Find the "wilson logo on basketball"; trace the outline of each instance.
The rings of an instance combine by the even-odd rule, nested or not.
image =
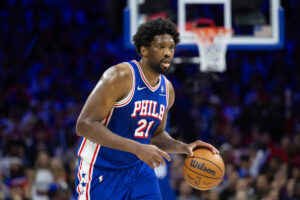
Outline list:
[[[214,175],[217,173],[215,171],[208,168],[207,169],[204,163],[200,163],[194,160],[191,160],[190,166],[194,168],[196,168],[209,174]]]

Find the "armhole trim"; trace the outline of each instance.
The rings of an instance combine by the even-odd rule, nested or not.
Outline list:
[[[125,62],[130,68],[132,76],[132,86],[131,90],[127,96],[123,99],[119,101],[114,104],[114,107],[118,107],[116,108],[126,106],[131,100],[134,94],[135,88],[135,75],[134,70],[130,63],[126,62]]]
[[[168,108],[169,102],[169,81],[163,74],[165,84],[166,92],[166,105],[167,107],[165,108]]]

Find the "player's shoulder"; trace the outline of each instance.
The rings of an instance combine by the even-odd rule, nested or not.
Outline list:
[[[103,74],[100,80],[98,85],[110,92],[113,93],[117,94],[118,100],[121,99],[129,93],[131,89],[132,85],[132,76],[130,68],[126,63],[119,63],[121,64],[114,65],[108,68]]]
[[[130,67],[125,63],[120,63],[116,65],[114,65],[110,67],[104,72],[103,77],[104,79],[108,79],[112,81],[116,80],[119,81],[126,81],[124,82],[130,81],[132,77],[132,73]]]

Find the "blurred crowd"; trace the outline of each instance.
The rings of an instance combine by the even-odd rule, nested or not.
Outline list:
[[[76,151],[79,140],[75,133],[76,120],[85,100],[105,69],[114,64],[136,58],[135,51],[124,49],[122,45],[122,10],[126,2],[90,0],[81,1],[39,0],[9,0],[0,2],[0,163],[0,199],[71,199],[75,190]],[[285,47],[281,50],[265,51],[229,51],[227,55],[227,70],[224,74],[200,73],[197,65],[188,65],[184,63],[174,66],[168,77],[173,84],[176,92],[176,99],[170,115],[170,134],[175,138],[188,142],[198,139],[214,144],[220,151],[226,167],[226,173],[223,181],[216,189],[206,192],[200,192],[193,189],[183,180],[182,169],[183,156],[174,154],[170,169],[170,183],[178,199],[183,200],[203,199],[212,200],[253,200],[264,199],[268,200],[285,199],[293,200],[300,199],[300,42],[298,38],[300,23],[299,19],[300,2],[296,0],[282,2],[286,15]],[[178,51],[178,55],[184,56],[188,52]]]

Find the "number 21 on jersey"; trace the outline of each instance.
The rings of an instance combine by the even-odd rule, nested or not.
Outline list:
[[[146,119],[140,119],[138,123],[139,127],[135,130],[134,137],[137,138],[148,138],[149,134],[149,132],[154,123],[154,121],[152,121],[148,123]]]

